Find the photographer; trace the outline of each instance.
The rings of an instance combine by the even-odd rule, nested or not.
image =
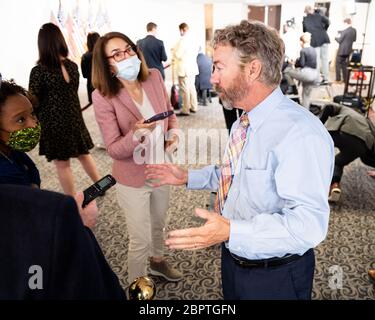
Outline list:
[[[1,205],[0,244],[0,300],[50,300],[68,300],[87,299],[91,300],[126,299],[125,294],[119,283],[118,279],[108,264],[90,228],[94,227],[98,212],[95,202],[91,202],[85,209],[80,209],[83,201],[83,194],[78,194],[75,202],[72,197],[52,192],[39,190],[24,186],[8,185],[0,185],[0,201]]]

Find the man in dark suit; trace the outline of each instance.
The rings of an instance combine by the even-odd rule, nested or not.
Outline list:
[[[321,70],[323,78],[322,82],[328,82],[329,68],[329,56],[328,47],[330,40],[327,32],[330,22],[328,18],[320,12],[320,9],[315,10],[309,5],[305,7],[305,13],[306,15],[303,19],[303,32],[309,32],[311,35],[311,47],[315,48],[317,52],[317,65],[318,70]]]
[[[126,299],[125,294],[119,283],[118,279],[108,264],[92,232],[88,227],[94,227],[97,215],[97,208],[94,201],[79,212],[77,204],[80,208],[83,200],[83,193],[77,196],[76,201],[71,197],[52,192],[12,185],[0,185],[0,217],[1,221],[0,228],[0,300],[15,299],[19,300],[28,299],[34,300],[51,299]]]
[[[138,41],[137,44],[142,51],[147,64],[149,68],[157,68],[162,75],[165,80],[164,67],[162,62],[167,60],[167,56],[166,54],[164,45],[162,41],[156,38],[157,25],[153,22],[149,22],[146,27],[148,34],[146,37]]]
[[[353,44],[356,40],[356,29],[351,26],[352,21],[349,17],[344,20],[346,27],[343,31],[339,31],[339,35],[335,39],[339,44],[339,46],[336,58],[336,81],[341,83],[341,70],[343,75],[343,80],[346,81],[348,72],[347,73],[347,69],[349,62],[349,57],[352,51]]]

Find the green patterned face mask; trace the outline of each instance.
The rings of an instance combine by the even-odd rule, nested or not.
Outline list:
[[[31,128],[26,128],[21,130],[15,131],[10,133],[9,139],[7,143],[8,146],[14,150],[22,152],[26,152],[30,151],[35,148],[39,141],[40,140],[41,130],[40,124],[38,123],[35,127]]]

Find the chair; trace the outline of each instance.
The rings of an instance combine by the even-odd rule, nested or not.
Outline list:
[[[333,95],[332,82],[327,82],[325,83],[318,83],[313,86],[314,89],[324,89],[326,94],[327,95],[322,98],[325,100],[332,101],[333,99]]]

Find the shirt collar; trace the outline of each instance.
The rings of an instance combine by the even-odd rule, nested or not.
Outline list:
[[[263,122],[272,112],[280,103],[285,97],[278,86],[274,91],[261,102],[257,105],[250,111],[247,113],[249,118],[250,124],[250,129],[255,130],[260,127]]]

